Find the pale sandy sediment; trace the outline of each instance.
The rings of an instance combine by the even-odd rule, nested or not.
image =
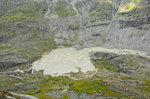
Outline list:
[[[139,55],[145,57],[150,57],[145,54],[145,53],[132,50],[122,49],[110,49],[98,47],[94,47],[90,48],[85,48],[81,50],[77,50],[73,48],[68,48],[56,49],[46,54],[45,56],[45,53],[41,59],[34,62],[33,63],[32,65],[34,70],[44,70],[44,74],[47,75],[56,76],[65,75],[72,72],[72,73],[76,73],[80,71],[79,70],[85,74],[86,72],[90,72],[96,73],[97,70],[96,69],[94,65],[92,64],[89,53],[92,52],[104,52],[120,54],[126,54]],[[89,74],[92,75],[91,73]]]

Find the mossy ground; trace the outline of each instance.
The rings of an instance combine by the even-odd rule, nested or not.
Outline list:
[[[138,85],[137,86],[137,87],[134,87],[134,90],[138,87],[139,88],[147,94],[150,92],[149,81],[150,80],[144,80],[144,85],[143,83],[141,87],[141,84],[137,82],[142,82],[140,79],[140,81],[135,78],[134,79],[130,77],[125,75],[115,74],[114,75],[109,77],[109,74],[108,76],[103,78],[103,76],[98,75],[93,77],[92,79],[82,80],[73,80],[67,77],[62,76],[58,77],[45,76],[42,74],[42,70],[41,72],[38,72],[31,75],[24,74],[24,79],[22,80],[16,80],[15,82],[14,78],[10,78],[10,82],[9,80],[5,78],[7,81],[8,82],[4,84],[0,82],[1,83],[0,87],[6,90],[13,87],[14,89],[16,84],[21,82],[27,85],[28,86],[33,86],[34,88],[35,89],[24,90],[20,91],[19,89],[14,92],[22,94],[32,95],[41,99],[47,98],[48,99],[53,99],[55,98],[46,93],[53,91],[62,91],[67,89],[68,90],[73,90],[77,93],[75,94],[79,95],[79,96],[84,93],[90,94],[99,93],[101,96],[106,97],[120,97],[130,99],[131,97],[134,98],[139,98],[134,96],[122,93],[121,93],[118,91],[111,89],[112,88],[108,85],[114,86],[120,89],[120,84],[122,81],[127,82],[132,82]],[[69,94],[65,94],[65,95],[57,99],[69,99]],[[128,85],[128,83],[123,83],[125,84],[124,86]],[[131,90],[129,86],[128,87],[131,92],[133,89]],[[124,88],[123,86],[123,90],[126,90],[125,86]],[[138,89],[137,92],[140,92]],[[1,78],[2,80],[2,77]],[[114,83],[111,83],[112,82]],[[6,85],[8,86],[5,86]]]
[[[48,93],[51,92],[67,90],[72,90],[79,96],[85,93],[89,95],[93,95],[94,93],[98,93],[103,97],[118,97],[130,99],[131,97],[134,98],[138,98],[141,96],[145,97],[149,97],[150,89],[149,81],[147,78],[145,79],[144,80],[143,76],[136,76],[133,75],[123,74],[120,72],[120,68],[111,64],[108,63],[108,61],[102,60],[94,62],[93,62],[96,66],[98,70],[98,73],[93,76],[92,78],[79,80],[74,80],[64,76],[54,77],[43,75],[43,71],[35,72],[33,73],[35,74],[29,74],[29,75],[25,73],[18,76],[24,77],[23,78],[22,80],[18,80],[13,78],[9,78],[4,76],[1,77],[1,79],[6,79],[1,81],[0,84],[0,88],[3,88],[1,89],[6,90],[10,88],[15,88],[15,84],[16,85],[21,82],[22,83],[28,86],[32,86],[34,88],[32,89],[22,90],[20,91],[19,89],[15,89],[15,92],[18,93],[32,95],[41,99],[43,99],[43,97],[50,99],[55,98],[46,93]],[[137,64],[133,64],[137,62],[137,60],[133,61],[132,59],[132,62],[128,59],[129,66],[130,64],[135,65]],[[62,95],[61,99],[67,99],[69,98],[69,94],[67,94],[63,96]],[[146,60],[144,59],[140,61],[145,63]],[[114,89],[110,86],[114,86],[115,87],[115,91]],[[3,83],[5,80],[7,80],[7,83]],[[130,67],[134,67],[136,66],[130,66]],[[125,92],[123,91],[128,92],[127,93],[123,93]],[[146,75],[144,77],[148,76]],[[124,90],[122,91],[119,90]]]
[[[74,23],[74,24],[69,25],[69,29],[74,30],[75,30],[79,31],[80,27],[80,23],[81,22],[77,21],[75,22]]]
[[[68,94],[64,94],[63,97],[57,98],[55,99],[70,99],[69,95]]]
[[[144,82],[142,82],[144,83],[138,86],[140,90],[146,94],[150,94],[150,80],[148,79],[143,79]],[[149,96],[150,98],[150,95]]]
[[[10,88],[11,87],[16,86],[14,85],[20,82],[23,82],[21,80],[17,79],[12,79],[9,77],[0,75],[0,92],[3,91],[4,91]]]
[[[65,17],[72,16],[76,15],[76,12],[74,11],[72,6],[67,4],[68,3],[62,0],[61,0],[57,2],[56,11],[58,16],[61,17]]]
[[[1,24],[2,22],[4,26],[5,23],[6,25],[11,24],[17,21],[21,21],[21,22],[25,21],[38,19],[44,17],[42,16],[46,13],[48,5],[47,7],[46,3],[44,4],[39,3],[32,0],[29,0],[28,3],[26,3],[18,8],[14,9],[8,13],[5,14],[0,17]],[[21,1],[20,2],[21,4]]]
[[[100,79],[98,80],[73,80],[67,77],[62,76],[58,77],[45,76],[39,75],[41,73],[37,73],[39,74],[35,76],[31,76],[24,80],[27,81],[29,85],[32,85],[34,82],[34,87],[35,85],[36,89],[30,90],[24,92],[20,92],[23,94],[27,94],[32,95],[38,97],[42,97],[43,94],[43,97],[52,97],[48,95],[45,93],[53,91],[62,90],[62,91],[66,89],[69,90],[73,90],[79,95],[83,94],[84,93],[91,94],[96,93],[100,93],[102,97],[103,96],[118,97],[126,97],[126,98],[130,97],[119,92],[117,92],[113,90],[108,86],[107,85],[104,81]],[[62,99],[69,99],[69,97],[66,93],[63,98],[59,98]],[[44,98],[39,98],[42,99]]]
[[[53,97],[44,93],[40,93],[35,95],[34,96],[40,99],[55,99]]]
[[[110,2],[96,2],[93,7],[91,7],[91,9],[88,11],[88,14],[91,17],[95,16],[103,19],[103,18],[107,18],[108,17],[108,19],[112,16],[110,14],[111,13],[111,3]],[[109,17],[108,16],[109,16]]]
[[[99,80],[78,80],[73,82],[73,86],[70,88],[68,89],[73,90],[74,90],[79,94],[77,95],[81,95],[81,93],[89,93],[87,94],[100,93],[102,97],[103,96],[118,97],[129,97],[125,95],[118,92],[114,91],[111,89],[106,85],[105,84],[103,81]]]
[[[100,65],[97,67],[100,68],[99,66],[101,66],[108,70],[108,71],[113,72],[119,72],[120,71],[120,67],[119,66],[115,66],[111,64],[104,60],[99,60],[101,61],[96,61],[96,64]]]

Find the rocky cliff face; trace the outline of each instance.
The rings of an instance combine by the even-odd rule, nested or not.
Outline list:
[[[150,46],[149,48],[150,41],[149,38],[150,34],[149,25],[150,21],[149,16],[149,10],[150,4],[149,6],[150,1],[146,0],[59,0],[49,1],[47,0],[49,7],[49,11],[46,15],[46,17],[47,21],[50,26],[51,30],[49,31],[54,32],[56,44],[63,45],[81,47],[101,46],[111,48],[131,49],[143,51],[149,53]]]
[[[149,54],[150,46],[149,47],[150,41],[150,14],[149,16],[150,0],[6,0],[0,0],[0,58],[2,61],[13,60],[17,60],[22,59],[29,62],[34,59],[40,57],[42,53],[48,50],[53,49],[59,46],[71,46],[79,48],[95,46],[99,46],[111,48],[131,49],[138,50],[145,52]]]

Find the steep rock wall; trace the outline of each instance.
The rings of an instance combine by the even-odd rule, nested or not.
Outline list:
[[[110,48],[120,48],[125,49],[123,48],[143,51],[149,53],[150,35],[150,19],[149,10],[150,4],[149,6],[150,1],[146,0],[91,0],[93,1],[87,0],[76,0],[76,1],[73,6],[72,3],[74,0],[70,1],[64,0],[66,1],[57,1],[53,1],[58,3],[52,3],[51,9],[49,13],[49,18],[48,16],[47,20],[51,28],[50,30],[55,33],[55,41],[60,45],[73,46],[80,47],[101,46],[107,47]],[[57,6],[61,7],[61,8],[66,10],[61,10],[57,9]],[[72,7],[66,8],[65,4]],[[69,13],[70,9],[74,14]],[[62,11],[67,11],[63,13],[59,13]],[[59,2],[63,2],[60,6]]]

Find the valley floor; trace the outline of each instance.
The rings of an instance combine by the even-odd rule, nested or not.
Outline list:
[[[80,50],[76,50],[73,48],[65,48],[57,49],[47,53],[44,53],[42,59],[33,62],[32,67],[36,71],[29,70],[25,71],[19,70],[15,72],[6,72],[1,73],[0,78],[0,97],[3,97],[5,99],[9,96],[13,97],[21,97],[16,94],[11,95],[11,92],[15,93],[19,93],[19,95],[30,95],[36,97],[40,99],[111,99],[149,99],[150,97],[150,77],[150,69],[149,65],[150,61],[150,57],[145,54],[141,52],[134,51],[123,49],[125,50],[113,49],[108,49],[97,47],[92,48],[85,48]],[[52,67],[55,65],[57,68]],[[15,99],[21,99],[17,98]]]

